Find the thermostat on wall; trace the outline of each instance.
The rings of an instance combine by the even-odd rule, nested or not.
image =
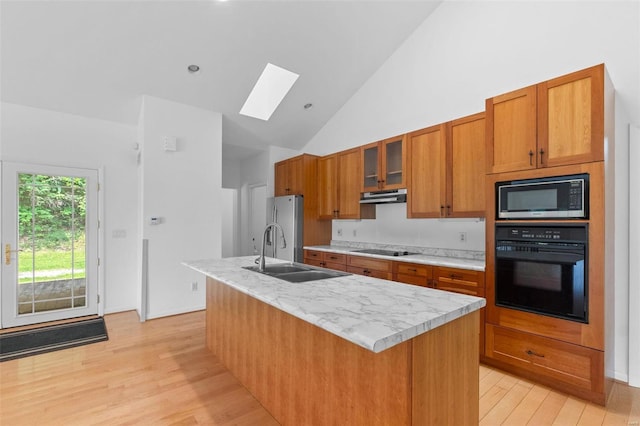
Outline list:
[[[177,138],[172,136],[165,136],[164,139],[164,151],[170,152],[174,152],[177,151]]]
[[[162,223],[163,221],[161,217],[150,217],[149,222],[150,225],[158,225]]]

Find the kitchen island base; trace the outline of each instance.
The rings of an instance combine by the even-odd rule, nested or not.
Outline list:
[[[207,282],[206,345],[272,415],[282,425],[469,425],[478,423],[479,385],[479,361],[477,353],[479,334],[479,311],[475,311],[378,353],[368,350],[208,277]]]

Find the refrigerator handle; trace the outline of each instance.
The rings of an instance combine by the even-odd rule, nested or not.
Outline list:
[[[272,247],[273,253],[273,257],[277,259],[277,229],[276,227],[272,227],[270,231],[271,233]],[[278,211],[276,203],[274,201],[272,216],[272,221],[273,223],[277,223],[278,217]]]
[[[276,256],[275,249],[276,243],[275,239],[276,233],[275,235],[276,230],[277,229],[274,228],[270,229],[267,235],[266,244],[274,247],[274,254],[273,252],[274,257]],[[274,202],[271,221],[272,223],[276,223],[277,221],[277,207]]]

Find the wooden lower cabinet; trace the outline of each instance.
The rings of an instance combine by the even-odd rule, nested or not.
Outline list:
[[[347,271],[346,262],[347,255],[338,253],[320,251],[318,250],[304,250],[304,263],[311,265],[340,271]]]
[[[437,267],[434,274],[433,287],[442,290],[475,296],[484,297],[484,286],[485,288],[484,272],[454,268],[442,267]]]
[[[393,276],[392,269],[393,271],[393,263],[394,262],[382,259],[348,255],[347,258],[347,272],[355,274],[362,275],[389,280],[392,280]]]
[[[604,376],[602,372],[604,368],[604,352],[597,350],[541,336],[491,324],[486,324],[486,359],[489,363],[523,376],[555,387],[583,398],[604,404]]]
[[[433,267],[429,265],[417,264],[412,263],[396,262],[395,267],[394,281],[410,284],[426,287],[431,286]]]

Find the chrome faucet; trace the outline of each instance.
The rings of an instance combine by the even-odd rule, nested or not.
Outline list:
[[[265,266],[265,248],[267,235],[269,231],[272,227],[279,229],[282,234],[282,238],[283,242],[282,244],[282,248],[286,248],[286,242],[284,232],[282,228],[279,224],[274,222],[275,223],[270,223],[266,225],[263,235],[262,239],[261,252],[260,257],[256,261],[259,265],[258,269],[260,272],[264,272]],[[277,244],[277,234],[274,239],[273,244]]]

